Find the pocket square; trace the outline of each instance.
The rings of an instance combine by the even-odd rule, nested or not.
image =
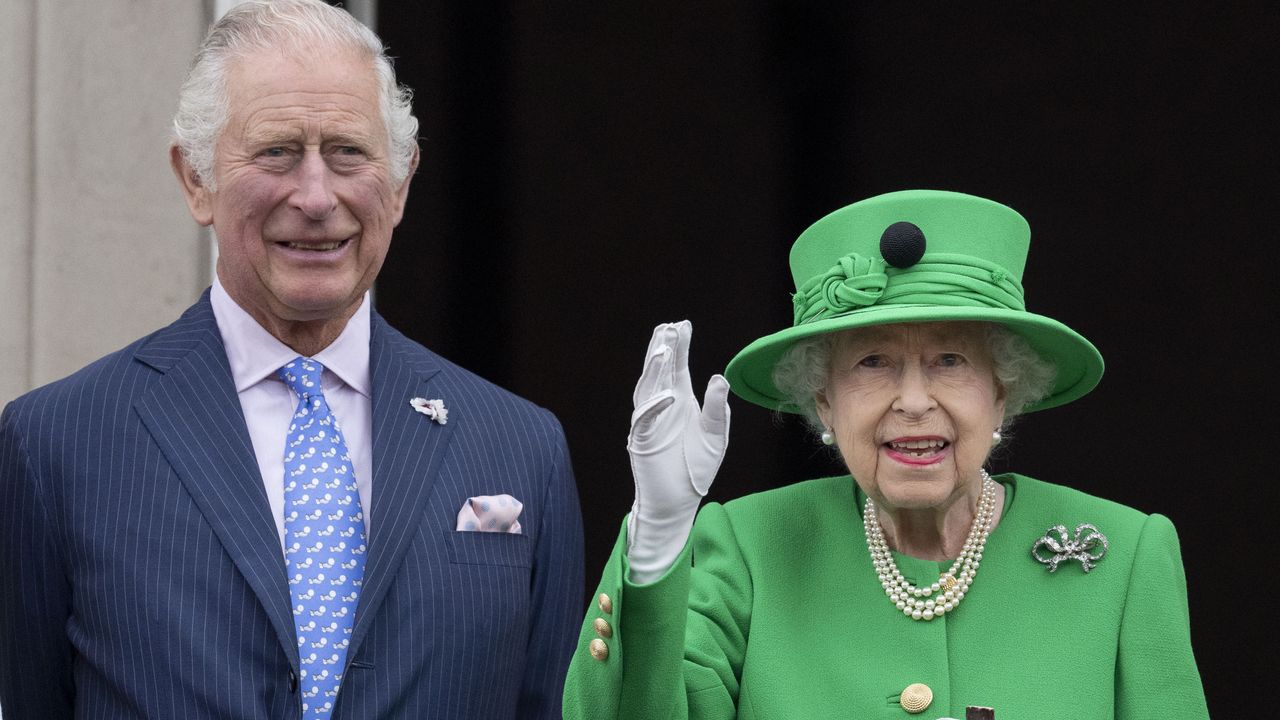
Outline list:
[[[503,532],[521,534],[522,530],[517,519],[523,508],[523,504],[508,494],[491,496],[477,496],[469,498],[458,513],[456,531]]]

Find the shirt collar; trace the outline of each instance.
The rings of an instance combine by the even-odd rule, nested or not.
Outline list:
[[[211,304],[227,355],[236,391],[240,393],[267,378],[274,378],[277,369],[298,357],[298,353],[273,336],[233,300],[215,276],[210,296]],[[359,307],[336,340],[312,357],[337,379],[367,398],[371,398],[369,358],[370,324],[370,297],[366,292]]]

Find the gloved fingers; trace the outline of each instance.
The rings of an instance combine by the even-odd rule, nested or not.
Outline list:
[[[668,322],[655,327],[647,349],[644,366],[633,393],[633,408],[638,408],[664,387],[670,388],[670,363],[673,352],[671,343],[672,327]]]
[[[674,336],[674,357],[672,363],[672,386],[679,397],[693,399],[693,392],[688,365],[689,350],[691,342],[692,326],[688,319],[673,324]]]
[[[704,397],[700,420],[702,429],[705,435],[723,439],[723,444],[727,444],[727,439],[730,416],[730,410],[727,399],[730,388],[728,381],[723,375],[715,374],[709,380]]]
[[[652,397],[634,410],[632,414],[631,429],[628,439],[628,449],[633,452],[642,453],[650,451],[652,447],[646,447],[653,438],[654,431],[660,427],[659,420],[661,414],[675,402],[675,396],[668,390]]]
[[[692,485],[698,494],[705,496],[717,473],[727,449],[730,420],[730,410],[727,399],[729,384],[723,376],[717,374],[709,380],[699,421],[701,431],[696,439],[695,444],[687,449],[686,464]]]

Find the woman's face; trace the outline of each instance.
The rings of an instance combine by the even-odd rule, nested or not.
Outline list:
[[[1003,394],[997,385],[983,325],[970,321],[888,325],[845,331],[836,338],[826,387],[816,398],[820,418],[830,428],[843,459],[861,489],[886,511],[945,508],[964,495],[976,493],[980,485],[980,470],[992,446],[992,434],[1001,424],[1004,412]]]

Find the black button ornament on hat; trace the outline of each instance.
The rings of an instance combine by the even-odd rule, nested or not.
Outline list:
[[[904,269],[912,266],[919,262],[925,251],[926,243],[924,235],[920,228],[911,222],[901,221],[889,225],[884,231],[880,240],[880,250],[882,258],[890,265],[897,268]]]

